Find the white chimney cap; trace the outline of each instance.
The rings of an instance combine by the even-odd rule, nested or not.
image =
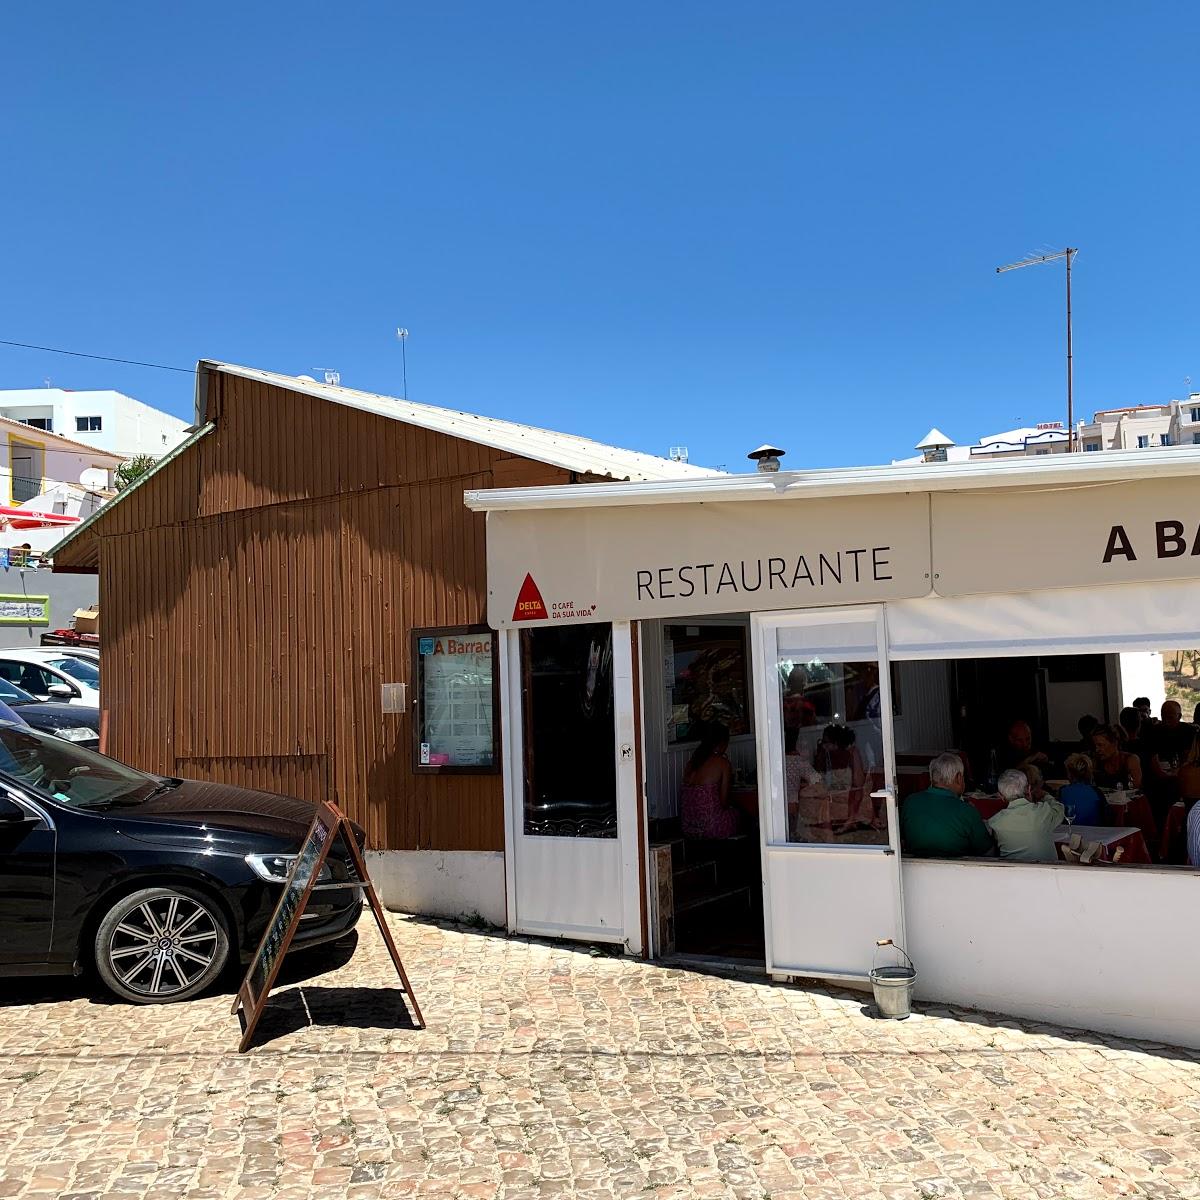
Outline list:
[[[914,447],[919,450],[932,449],[955,446],[955,442],[935,427]]]
[[[781,457],[787,453],[784,449],[772,446],[767,443],[750,452],[747,456],[749,459],[757,461],[767,458],[776,458]]]

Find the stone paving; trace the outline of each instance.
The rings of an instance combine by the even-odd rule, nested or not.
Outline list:
[[[365,923],[352,959],[290,962],[291,982],[274,996],[255,1048],[240,1057],[228,993],[162,1009],[115,1006],[77,981],[0,981],[0,1197],[60,1197],[64,1200],[251,1200],[300,1197],[627,1198],[737,1197],[741,1200],[957,1197],[1200,1197],[1200,1054],[942,1009],[927,1009],[905,1023],[871,1021],[862,997],[703,974],[396,917],[393,928],[430,1026],[423,1032],[397,1026],[395,995],[373,989],[390,981],[374,925]]]

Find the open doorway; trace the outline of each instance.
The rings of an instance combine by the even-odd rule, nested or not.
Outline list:
[[[644,622],[642,628],[643,715],[649,845],[652,940],[657,955],[724,959],[756,964],[764,962],[759,800],[748,615],[730,615],[687,621]]]

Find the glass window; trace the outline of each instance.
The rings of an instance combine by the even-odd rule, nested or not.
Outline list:
[[[1137,438],[1137,444],[1138,448],[1147,448],[1149,445],[1149,435],[1139,435]]]
[[[748,698],[746,628],[739,625],[708,624],[704,625],[665,625],[664,630],[664,663],[669,674],[665,697],[667,742],[668,746],[698,741],[700,727],[709,722],[721,722],[732,736],[751,732]]]
[[[1190,419],[1194,422],[1200,422],[1200,407],[1192,407],[1190,410]]]
[[[521,634],[525,787],[524,832],[528,835],[613,838],[617,836],[616,785],[616,746],[614,713],[612,628],[609,624],[583,624],[527,630]]]
[[[1086,442],[1083,449],[1087,452],[1096,452],[1100,451],[1100,443],[1096,442]]]
[[[23,785],[37,789],[72,807],[93,808],[140,804],[163,786],[173,786],[169,781],[161,783],[153,777],[54,736],[17,725],[0,725],[0,770]]]
[[[1169,446],[1172,444],[1171,439],[1169,434],[1162,434],[1160,437],[1160,442],[1162,446]]]
[[[102,428],[102,420],[100,416],[76,417],[76,428],[77,432],[83,432],[100,431]]]
[[[414,719],[415,753],[414,769],[421,771],[476,773],[497,771],[499,767],[496,700],[497,658],[496,634],[486,628],[420,629],[413,633],[417,683]]]
[[[1200,444],[1200,433],[1193,433],[1192,439],[1194,444]]]
[[[871,798],[885,783],[884,747],[879,664],[874,645],[854,646],[854,641],[874,640],[874,627],[845,624],[781,631],[776,662],[784,739],[784,775],[787,841],[803,843],[888,844],[887,816],[885,802]]]
[[[0,665],[0,677],[34,695],[43,697],[49,695],[49,687],[53,684],[63,684],[70,686],[68,681],[36,664],[17,660],[1,660]]]
[[[93,662],[85,659],[72,656],[47,658],[47,665],[58,669],[72,678],[93,688],[98,688],[100,683],[100,674],[98,666]]]
[[[46,431],[53,431],[53,419],[44,417],[36,418],[25,418],[21,421],[28,426]]]

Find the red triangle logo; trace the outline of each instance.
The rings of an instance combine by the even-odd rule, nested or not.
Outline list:
[[[518,595],[512,619],[514,622],[532,620],[547,619],[547,610],[540,592],[531,575],[527,573]]]

